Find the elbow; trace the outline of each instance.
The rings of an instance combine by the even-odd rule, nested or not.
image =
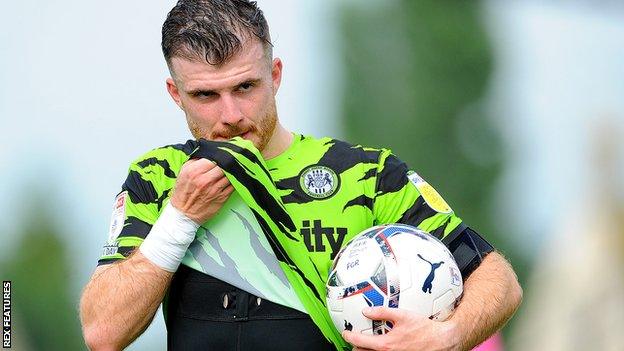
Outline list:
[[[516,279],[515,290],[516,302],[516,306],[519,306],[521,303],[523,299],[523,290],[518,281]]]
[[[92,318],[92,314],[86,313],[87,309],[84,304],[84,300],[83,298],[80,308],[80,316],[84,341],[88,349],[94,351],[105,351],[120,350],[124,347],[115,341],[119,338],[117,338],[109,332],[110,326],[100,321],[96,318]]]
[[[498,264],[498,273],[502,283],[501,287],[504,287],[501,292],[503,293],[501,302],[504,301],[503,305],[508,313],[509,319],[517,311],[523,299],[523,290],[518,280],[518,278],[511,264],[499,253],[493,253],[486,256],[486,259],[489,259]]]
[[[509,291],[509,295],[510,304],[513,308],[512,313],[516,312],[522,302],[523,298],[523,290],[519,282],[515,273],[512,273],[512,277]]]
[[[94,351],[115,351],[123,349],[121,346],[114,343],[113,341],[114,339],[102,332],[103,329],[96,326],[87,326],[83,328],[83,334],[84,340],[88,349]]]
[[[94,351],[104,351],[121,350],[126,347],[129,343],[124,344],[125,340],[121,330],[118,330],[110,317],[112,312],[102,309],[102,303],[97,288],[92,288],[93,280],[102,273],[104,269],[109,269],[102,267],[98,267],[91,280],[85,288],[80,299],[78,308],[83,337],[85,343],[88,349]]]

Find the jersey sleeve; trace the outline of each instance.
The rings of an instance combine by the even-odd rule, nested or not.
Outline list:
[[[452,209],[433,187],[415,172],[409,169],[407,165],[388,150],[383,150],[380,155],[377,174],[375,199],[373,207],[373,214],[375,218],[375,224],[401,223],[414,226],[441,239],[451,234],[465,229],[461,219],[457,217]]]
[[[141,244],[148,234],[168,200],[180,167],[188,159],[189,149],[187,145],[181,146],[177,145],[153,150],[135,161],[130,165],[128,174],[120,192],[115,199],[111,219],[108,238],[98,261],[98,265],[110,263],[126,258]]]

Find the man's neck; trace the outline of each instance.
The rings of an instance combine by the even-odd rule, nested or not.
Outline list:
[[[277,156],[281,154],[288,149],[291,144],[293,140],[293,134],[287,130],[278,122],[276,126],[275,130],[268,144],[261,153],[264,159],[268,160]]]

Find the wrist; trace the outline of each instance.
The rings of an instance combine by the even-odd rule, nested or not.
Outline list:
[[[200,225],[175,208],[171,203],[168,203],[163,210],[144,241],[139,248],[144,256],[154,264],[167,271],[172,272],[176,271],[190,244],[194,240],[196,232]]]
[[[188,213],[184,210],[184,206],[180,202],[176,203],[175,194],[170,198],[168,205],[169,204],[173,209],[173,211],[177,212],[178,215],[187,218],[197,225],[197,227],[201,226],[205,221],[202,221],[201,218],[197,218],[193,213]]]

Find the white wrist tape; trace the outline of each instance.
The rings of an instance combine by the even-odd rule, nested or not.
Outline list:
[[[196,232],[200,225],[196,223],[174,207],[168,202],[160,216],[139,248],[142,254],[153,263],[167,271],[172,272],[176,271],[190,244],[194,240]]]

